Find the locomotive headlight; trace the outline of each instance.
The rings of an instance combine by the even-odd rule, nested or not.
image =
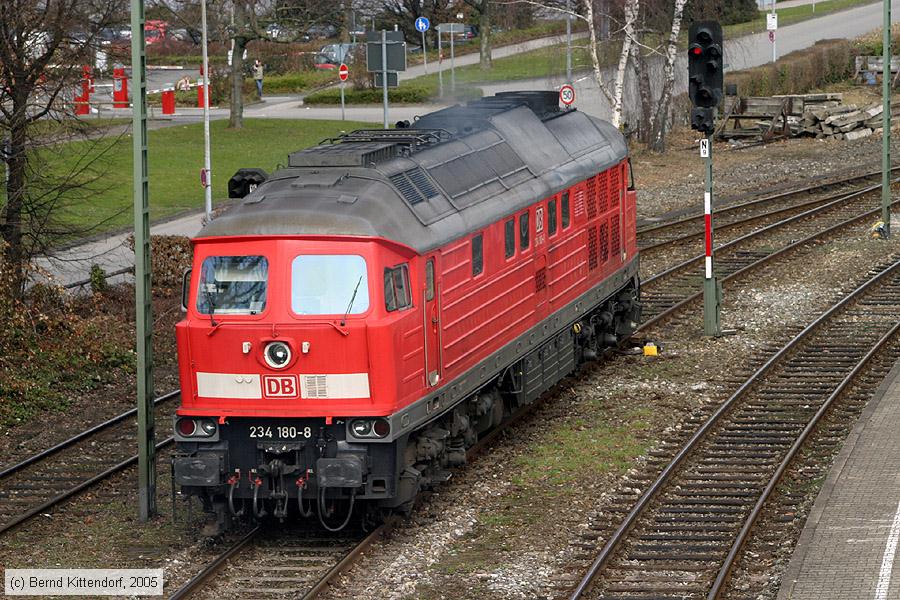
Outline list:
[[[354,420],[351,426],[354,436],[359,437],[367,437],[371,434],[372,430],[372,421],[366,420]]]
[[[267,344],[264,351],[264,357],[267,364],[274,369],[280,369],[285,367],[290,361],[292,356],[290,347],[285,342],[276,341]]]
[[[204,435],[208,436],[212,436],[216,433],[217,427],[216,422],[212,420],[205,419],[200,421],[200,429]]]
[[[187,418],[183,419],[179,419],[177,422],[177,427],[178,431],[181,435],[185,437],[189,437],[193,435],[197,431],[196,422],[192,419]]]

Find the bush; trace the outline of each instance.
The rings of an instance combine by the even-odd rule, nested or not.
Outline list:
[[[174,236],[152,235],[151,240],[151,255],[152,285],[157,288],[179,289],[182,284],[184,271],[191,267],[193,255],[193,250],[189,238],[182,236]],[[130,249],[134,250],[134,236],[129,236],[127,244]]]
[[[739,96],[765,96],[806,93],[830,83],[845,80],[853,75],[855,50],[849,40],[825,40],[816,43],[813,47],[793,52],[784,56],[775,63],[725,74],[725,84],[737,84],[737,91]]]
[[[429,85],[414,84],[402,85],[397,88],[390,88],[388,94],[390,103],[416,104],[429,102],[437,97],[437,89]],[[383,93],[382,88],[353,89],[348,86],[345,90],[345,103],[350,104],[380,104],[383,100]],[[340,90],[336,88],[330,88],[307,95],[304,101],[308,104],[325,104],[332,105],[340,103]],[[475,87],[459,88],[454,100],[463,101],[479,98],[483,95],[482,89]]]

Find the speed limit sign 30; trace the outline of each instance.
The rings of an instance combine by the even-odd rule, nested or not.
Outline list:
[[[566,106],[570,106],[575,100],[575,91],[572,86],[567,84],[568,85],[564,85],[560,88],[559,95],[560,102]]]

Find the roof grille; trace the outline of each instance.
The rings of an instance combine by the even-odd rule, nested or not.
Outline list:
[[[415,205],[428,199],[441,195],[421,168],[417,167],[391,176],[389,178],[407,202],[411,205]]]
[[[412,182],[418,189],[426,199],[430,199],[439,195],[439,193],[428,178],[424,171],[421,168],[417,167],[406,172],[407,175]]]

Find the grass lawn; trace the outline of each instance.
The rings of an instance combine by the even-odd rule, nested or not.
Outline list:
[[[227,181],[239,167],[259,167],[271,172],[280,164],[286,164],[288,153],[313,145],[325,138],[372,124],[348,121],[245,119],[243,130],[228,130],[226,120],[216,120],[211,122],[211,136],[214,202],[227,198]],[[132,221],[132,142],[130,136],[93,141],[74,142],[55,148],[55,161],[48,161],[59,174],[70,172],[79,163],[95,158],[88,178],[102,177],[89,184],[95,191],[88,202],[73,203],[60,218],[79,227],[92,226],[103,222],[102,231],[130,225]],[[203,163],[203,125],[198,123],[163,128],[149,131],[149,172],[151,216],[154,220],[183,211],[200,208],[203,204],[203,191],[199,183],[199,173]]]

